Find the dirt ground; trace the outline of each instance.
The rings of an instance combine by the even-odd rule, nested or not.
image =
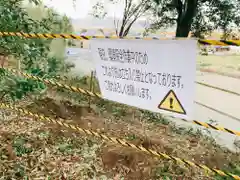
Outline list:
[[[125,180],[146,180],[165,179],[169,178],[178,180],[182,179],[197,180],[215,179],[215,177],[206,173],[201,170],[187,167],[174,162],[156,158],[138,151],[91,137],[86,136],[65,128],[52,124],[46,124],[30,117],[22,116],[18,114],[15,116],[11,111],[4,111],[5,117],[0,117],[0,180],[11,179],[58,179],[65,180],[69,179],[76,180],[100,179]],[[210,167],[229,171],[235,164],[239,164],[240,160],[240,156],[216,145],[211,139],[207,139],[197,132],[193,132],[187,129],[180,129],[172,125],[167,125],[161,117],[154,122],[135,109],[127,108],[127,111],[122,111],[120,106],[113,110],[113,105],[110,104],[102,110],[102,106],[93,102],[90,109],[85,100],[78,103],[64,100],[60,103],[54,98],[48,96],[29,105],[24,108],[32,112],[43,114],[68,123],[74,124],[86,129],[91,129],[98,132],[102,132],[111,136],[123,138],[135,144],[154,149],[167,154],[198,163],[204,164]],[[238,67],[239,63],[235,60],[231,63],[231,57],[213,59],[209,57],[202,57],[198,62],[198,68],[207,69],[213,69],[219,72],[234,72],[240,75]],[[227,61],[232,65],[227,66]],[[239,171],[236,172],[240,175]]]
[[[213,179],[198,169],[190,169],[184,166],[150,156],[130,148],[124,148],[119,145],[100,141],[94,138],[87,139],[81,134],[62,128],[53,124],[49,124],[45,125],[41,122],[33,120],[29,117],[24,117],[18,116],[10,121],[3,121],[0,125],[0,138],[2,154],[4,164],[1,163],[0,167],[1,177],[10,177],[14,168],[18,162],[22,162],[25,175],[36,178],[46,173],[53,178],[72,179],[86,179],[103,176],[114,179],[121,179],[122,176],[127,180],[161,179],[166,176],[175,179]],[[149,148],[155,149],[161,152],[206,165],[213,168],[224,169],[228,168],[229,163],[239,162],[240,158],[239,154],[235,154],[222,149],[199,136],[186,133],[184,134],[180,133],[169,126],[158,123],[151,123],[141,120],[140,114],[134,111],[129,111],[124,118],[117,120],[110,116],[104,116],[97,113],[93,109],[86,106],[74,105],[69,101],[64,101],[60,104],[48,97],[29,105],[25,108],[32,112],[45,114],[47,116],[59,118],[63,121],[80,126],[81,128],[90,129],[107,134],[111,136],[127,139],[133,143]],[[94,160],[92,155],[88,152],[90,157],[84,158],[76,152],[68,154],[63,153],[59,148],[56,151],[56,141],[70,142],[72,151],[78,151],[83,148],[85,143],[90,148],[97,145],[95,152],[96,156]],[[15,138],[22,136],[27,141],[24,145],[25,150],[16,151]],[[78,168],[89,158],[92,162],[91,167],[86,167]],[[48,136],[41,139],[39,135],[48,132]],[[19,151],[28,151],[25,149],[33,149],[29,152],[21,152],[19,157]]]

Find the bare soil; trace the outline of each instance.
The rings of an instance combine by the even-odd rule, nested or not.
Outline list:
[[[17,116],[9,119],[0,118],[0,179],[23,179],[27,177],[30,179],[46,179],[48,175],[53,179],[63,179],[86,180],[95,178],[100,180],[103,176],[109,179],[120,180],[123,176],[125,180],[147,180],[164,179],[164,177],[170,177],[177,180],[184,179],[198,180],[215,179],[212,175],[207,174],[201,170],[191,168],[169,161],[151,156],[133,149],[124,147],[81,134],[54,124],[44,123],[30,117]],[[64,100],[59,101],[54,98],[46,97],[23,108],[32,112],[43,114],[62,121],[80,126],[82,128],[89,129],[107,134],[114,137],[123,138],[135,144],[154,149],[167,154],[222,170],[227,169],[233,164],[239,164],[240,160],[239,154],[233,153],[216,145],[212,141],[206,140],[203,136],[195,134],[180,131],[172,126],[164,125],[159,122],[153,122],[145,120],[138,111],[129,108],[125,115],[117,118],[112,116],[111,108],[105,112],[100,113],[99,108],[93,103],[90,109],[83,101],[79,104]],[[12,114],[8,112],[9,117]]]
[[[49,97],[38,101],[26,107],[29,111],[60,119],[69,123],[77,125],[83,128],[105,133],[111,136],[127,139],[133,143],[143,146],[147,148],[152,148],[164,153],[206,165],[213,168],[224,169],[228,167],[229,163],[240,162],[240,156],[218,147],[199,136],[192,136],[188,134],[177,134],[170,126],[146,122],[140,119],[136,116],[127,116],[119,120],[109,117],[107,118],[95,113],[94,110],[86,106],[82,106],[66,101],[59,103]],[[190,169],[182,165],[156,158],[136,150],[107,142],[100,141],[93,138],[94,143],[99,145],[99,149],[96,150],[96,159],[92,165],[97,167],[91,167],[98,175],[102,174],[108,177],[119,179],[122,177],[127,180],[162,179],[164,175],[172,177],[175,179],[212,179],[211,177],[198,169]],[[13,145],[15,136],[21,134],[28,139],[27,145],[36,151],[40,151],[47,147],[51,154],[53,150],[50,147],[63,137],[74,144],[76,149],[87,140],[84,136],[73,131],[64,129],[54,124],[49,124],[45,125],[40,122],[31,120],[30,117],[18,117],[10,122],[5,122],[0,124],[0,140],[2,145],[7,145],[1,147],[6,157],[4,161],[4,166],[0,165],[0,172],[4,172],[4,168],[7,173],[11,175],[11,165],[23,159],[23,161],[31,161],[32,165],[24,164],[27,170],[26,174],[30,175],[34,167],[40,163],[40,159],[36,158],[33,152],[23,157],[18,157],[15,152]],[[38,174],[45,173],[49,175],[51,170],[55,169],[55,175],[66,177],[66,179],[85,179],[78,171],[74,172],[68,168],[76,166],[83,158],[77,154],[71,155],[57,154],[58,159],[61,163],[53,159],[57,156],[53,152],[52,164],[46,155],[41,162],[45,169],[43,170],[37,170]],[[48,131],[49,137],[43,141],[39,141],[38,134]],[[66,161],[69,163],[67,167],[58,165]],[[87,177],[94,177],[91,173]],[[65,175],[59,172],[66,171]]]

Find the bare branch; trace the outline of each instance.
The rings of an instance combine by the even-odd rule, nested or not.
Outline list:
[[[134,23],[135,23],[137,19],[143,15],[145,11],[142,11],[145,9],[145,5],[143,6],[142,6],[140,10],[135,14],[135,18],[130,22],[128,26],[125,30],[123,36],[125,36],[129,33],[130,29]]]
[[[137,12],[138,14],[138,12],[140,8],[140,12],[143,8],[144,10],[147,3],[148,2],[144,0],[140,2],[139,3],[134,9],[133,8],[130,14],[128,14],[128,20],[132,18]],[[133,0],[129,0],[131,1]]]
[[[130,4],[132,0],[125,0],[124,12],[123,13],[122,23],[118,36],[121,37],[122,37],[122,36],[124,29],[127,19],[127,15],[130,8],[130,5],[132,4]]]
[[[124,10],[121,22],[114,17],[114,21],[115,33],[120,37],[126,36],[132,26],[137,19],[144,14],[147,9],[151,7],[148,5],[149,1],[150,0],[141,0],[138,4],[134,3],[134,0],[123,0],[125,4],[124,5]],[[103,9],[103,4],[100,2],[94,6],[95,14],[96,14],[96,12],[101,13]],[[100,17],[98,14],[96,16]]]
[[[128,17],[130,12],[130,7],[131,9],[133,0],[125,0],[126,6],[126,14],[125,12],[126,17]]]
[[[133,24],[137,19],[143,15],[146,9],[147,2],[149,1],[146,0],[141,1],[134,9],[131,10],[130,8],[129,11],[130,13],[126,16],[125,23],[123,25],[124,28],[123,29],[125,28],[127,24],[129,24],[128,26],[121,35],[126,36],[128,33]],[[130,1],[132,2],[132,0],[127,0]],[[131,22],[132,17],[133,19]]]
[[[114,16],[114,22],[115,32],[117,36],[118,34],[118,29],[119,21],[118,19],[116,23],[116,18]]]

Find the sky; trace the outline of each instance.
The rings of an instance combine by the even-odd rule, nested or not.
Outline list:
[[[66,14],[68,16],[72,18],[84,18],[88,16],[92,8],[92,7],[96,2],[96,0],[76,0],[75,7],[76,8],[74,8],[72,0],[43,0],[44,4],[49,7],[53,7],[55,9],[60,13]],[[123,7],[116,6],[115,5],[111,5],[105,0],[105,6],[107,13],[108,11],[109,16],[116,17],[121,17],[122,13]]]

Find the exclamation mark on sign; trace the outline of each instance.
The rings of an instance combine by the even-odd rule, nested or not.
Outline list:
[[[170,100],[170,108],[173,109],[173,98],[168,99]]]

